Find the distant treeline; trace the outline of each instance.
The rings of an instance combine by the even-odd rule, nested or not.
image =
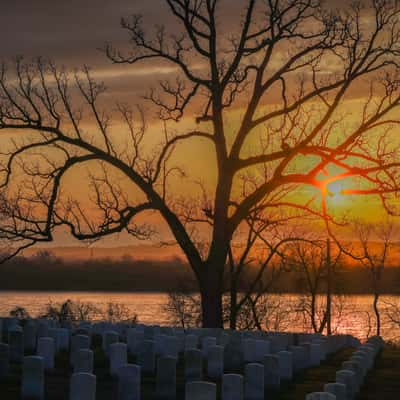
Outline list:
[[[117,259],[74,260],[70,261],[55,257],[50,253],[42,252],[32,258],[17,257],[0,266],[0,290],[29,290],[62,291],[154,291],[167,292],[175,289],[197,291],[196,281],[190,267],[179,259],[172,259],[165,261],[137,261],[127,256]],[[366,270],[360,267],[350,266],[341,267],[336,273],[334,285],[336,293],[351,294],[370,294],[371,287],[370,276]],[[281,272],[270,289],[275,292],[300,293],[304,288],[304,277],[300,271]],[[382,284],[382,293],[393,294],[400,294],[400,267],[391,267],[384,270]],[[241,284],[241,288],[245,289],[257,271],[257,267],[250,267]]]

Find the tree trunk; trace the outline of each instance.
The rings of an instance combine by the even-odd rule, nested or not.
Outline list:
[[[330,244],[330,240],[328,237],[327,242],[327,257],[326,261],[327,271],[327,281],[326,304],[326,319],[327,331],[327,335],[331,335],[332,333],[332,320],[331,322],[332,316],[332,278],[331,263]]]
[[[378,307],[379,297],[379,293],[375,292],[374,295],[374,299],[373,306],[376,319],[376,335],[379,336],[380,336],[381,328],[381,323],[380,312]]]
[[[223,283],[222,275],[218,268],[208,267],[201,280],[200,288],[202,311],[202,326],[205,328],[223,328],[223,309],[222,305]]]
[[[312,292],[311,295],[311,308],[310,312],[311,322],[314,333],[318,333],[318,328],[316,322],[316,294]]]
[[[230,307],[230,315],[229,313],[230,319],[230,329],[232,330],[236,330],[237,322],[237,293],[235,292],[231,292]]]
[[[233,269],[230,272],[230,311],[229,315],[230,321],[230,329],[232,330],[236,330],[237,322],[237,287]]]

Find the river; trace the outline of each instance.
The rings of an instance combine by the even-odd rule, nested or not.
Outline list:
[[[44,292],[12,291],[0,291],[0,316],[7,316],[10,310],[17,306],[24,307],[32,317],[42,314],[48,303],[60,303],[69,299],[74,301],[87,302],[94,304],[98,309],[105,309],[108,303],[117,303],[125,305],[132,313],[136,313],[140,322],[147,324],[154,324],[167,325],[171,323],[170,317],[163,307],[167,303],[168,295],[161,293],[137,293],[103,292]],[[340,305],[337,307],[333,321],[333,327],[337,333],[348,333],[363,339],[368,335],[374,334],[374,315],[372,311],[372,297],[368,295],[350,295],[341,298]],[[271,295],[272,303],[280,300],[280,304],[291,305],[294,311],[287,312],[286,317],[282,318],[278,325],[280,330],[303,331],[307,329],[302,317],[299,317],[298,306],[300,297],[296,295]],[[382,316],[382,336],[387,340],[400,340],[400,326],[392,322],[385,311],[388,303],[400,305],[400,296],[382,296],[381,300]]]

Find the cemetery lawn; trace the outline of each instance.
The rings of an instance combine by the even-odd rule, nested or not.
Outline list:
[[[356,400],[398,400],[400,396],[400,349],[390,345],[386,345],[381,355],[378,356],[375,367],[370,373],[360,395]],[[325,383],[334,382],[336,371],[340,369],[342,362],[349,359],[354,349],[344,349],[330,356],[318,367],[312,368],[297,375],[291,384],[283,384],[280,393],[272,393],[268,394],[268,400],[304,400],[307,393],[322,390]],[[46,373],[45,400],[68,400],[69,394],[69,383],[72,372],[69,366],[69,353],[60,353],[56,359],[56,367],[54,371]],[[96,400],[108,400],[117,398],[117,382],[110,377],[108,362],[101,348],[101,338],[95,336],[93,340],[94,362],[94,372],[97,377],[97,393]],[[0,383],[0,400],[20,400],[20,386],[21,366],[12,363],[11,374],[6,380]],[[154,400],[155,376],[145,374],[142,378],[142,400]],[[177,400],[184,400],[183,360],[179,359],[177,371]],[[135,358],[130,358],[128,362],[135,363]]]
[[[347,348],[349,349],[344,349],[332,355],[328,356],[326,360],[321,362],[321,366],[311,368],[296,375],[292,382],[281,387],[281,391],[273,396],[268,398],[272,400],[304,400],[308,393],[323,391],[324,384],[335,381],[336,372],[341,369],[341,364],[351,358],[351,354],[356,350],[353,348]]]
[[[357,400],[396,400],[400,399],[400,346],[386,344],[381,354],[377,357],[374,369],[370,372]]]
[[[400,400],[400,346],[396,346],[391,344],[385,344],[383,351],[377,356],[374,367],[368,374],[359,394],[355,400]],[[330,357],[327,361],[323,362],[320,367],[312,368],[297,376],[293,382],[282,389],[280,394],[270,398],[273,400],[304,400],[307,393],[323,390],[324,384],[335,381],[335,372],[340,369],[342,362],[349,359],[353,350],[347,349],[339,352]]]

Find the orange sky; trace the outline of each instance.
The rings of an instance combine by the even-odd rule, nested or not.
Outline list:
[[[104,81],[109,89],[102,104],[109,109],[115,100],[133,103],[142,102],[140,96],[161,79],[174,79],[177,73],[176,68],[164,64],[154,63],[137,66],[113,66],[97,49],[109,40],[124,48],[127,46],[126,35],[118,26],[118,16],[141,11],[149,20],[148,26],[164,21],[173,31],[174,25],[171,18],[165,15],[163,1],[137,2],[122,0],[112,2],[91,0],[87,2],[74,0],[66,6],[45,0],[39,0],[33,5],[18,0],[6,5],[0,19],[0,46],[6,59],[19,53],[27,56],[42,55],[55,59],[57,63],[75,67],[84,64],[93,65],[93,77]],[[203,183],[206,189],[212,191],[216,180],[215,154],[211,146],[202,138],[177,147],[171,162],[186,170],[183,178],[178,172],[171,177],[170,185],[178,195],[195,200],[202,195],[198,182]],[[368,221],[378,221],[382,216],[382,208],[378,198],[371,197],[343,196],[337,193],[328,197],[328,210],[337,217],[347,216],[356,217],[367,216]],[[350,93],[342,104],[338,113],[344,115],[346,124],[339,123],[332,140],[339,140],[359,119],[369,82],[362,82]],[[88,173],[98,168],[94,165],[89,167],[77,168],[66,176],[64,184],[68,190],[68,196],[82,202],[88,215],[92,215],[93,207],[89,201]],[[148,121],[146,151],[150,154],[163,136],[162,125],[155,120],[155,109],[145,103],[146,114]],[[240,119],[246,99],[242,99],[226,117],[227,132],[234,132]],[[229,14],[223,16],[227,30],[233,28],[242,11],[238,2],[229,2]],[[159,233],[153,241],[169,238],[167,228],[154,213],[147,213],[142,219],[158,227]],[[319,195],[317,189],[310,187],[301,187],[292,194],[298,203],[305,203],[311,198]],[[262,129],[255,132],[247,142],[245,148],[249,155],[259,147]],[[177,125],[171,124],[169,130],[182,132],[196,125],[190,112],[188,117]],[[289,167],[292,171],[310,169],[316,160],[298,158]],[[119,146],[124,147],[127,143],[119,138],[126,131],[119,121],[115,121],[112,126],[113,133]],[[124,234],[100,242],[106,246],[114,243],[123,244],[137,243]],[[64,232],[58,232],[55,245],[73,245],[77,244]],[[141,196],[132,185],[128,186],[122,178],[118,178],[130,198],[135,199]],[[265,102],[265,107],[275,107],[279,91],[275,90]],[[343,191],[358,183],[351,180],[340,182]],[[334,74],[336,66],[327,64],[325,74]],[[91,121],[85,120],[89,133],[93,126]],[[333,0],[328,4],[339,7],[339,2]],[[281,49],[280,57],[285,57],[285,49]],[[18,18],[18,29],[12,28]],[[321,229],[315,224],[313,229]],[[194,67],[201,69],[201,64]]]

